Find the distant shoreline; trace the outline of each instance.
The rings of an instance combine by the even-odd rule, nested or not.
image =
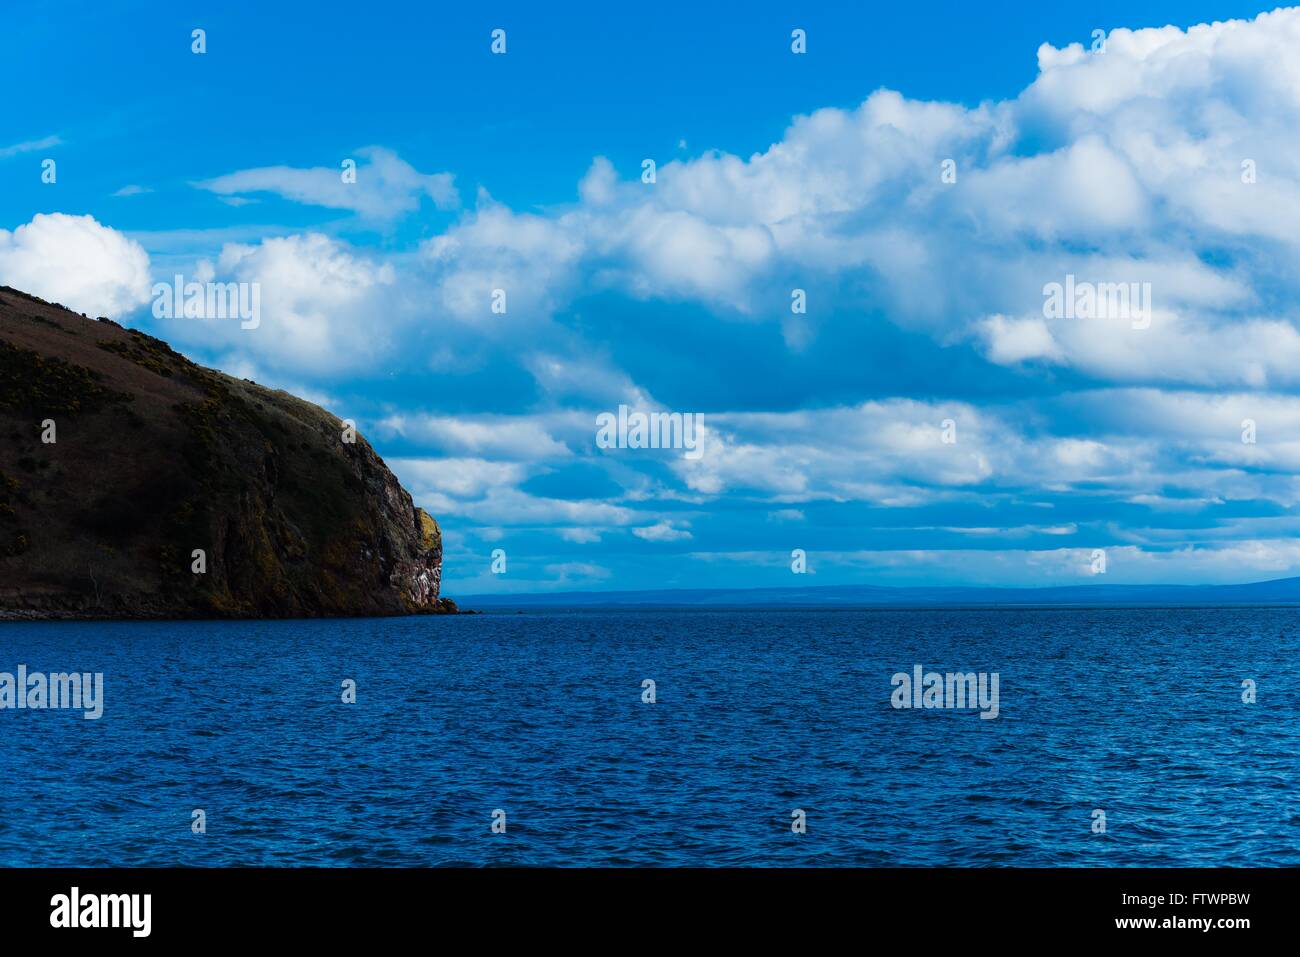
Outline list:
[[[582,604],[546,603],[524,604],[484,604],[478,614],[496,614],[562,611],[677,611],[754,612],[859,612],[879,611],[902,612],[943,611],[1094,611],[1252,609],[1300,609],[1300,602],[1233,603],[1084,603],[1076,604],[1054,603],[1026,604],[874,604],[761,604],[757,605],[725,604],[586,603]]]
[[[1164,585],[1096,584],[1015,588],[960,586],[918,586],[838,585],[773,588],[725,588],[490,594],[463,595],[461,600],[482,609],[557,607],[630,607],[845,608],[967,608],[1224,607],[1285,606],[1300,605],[1300,577],[1230,585]]]
[[[0,629],[9,624],[57,623],[104,624],[250,623],[407,620],[464,616],[504,616],[577,612],[667,612],[772,613],[952,612],[1105,611],[1154,611],[1300,609],[1300,602],[1174,603],[1122,603],[930,604],[788,604],[631,603],[499,603],[485,602],[480,608],[440,614],[418,613],[406,615],[361,615],[341,617],[225,618],[200,617],[180,618],[130,618],[64,614],[57,616],[0,611]]]

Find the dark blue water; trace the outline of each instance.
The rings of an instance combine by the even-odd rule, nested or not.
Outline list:
[[[1300,611],[1283,609],[1115,610],[958,611],[589,611],[326,622],[0,625],[0,671],[104,671],[106,713],[96,722],[67,711],[0,711],[0,865],[1294,865],[1300,862]],[[998,672],[1001,716],[982,721],[976,711],[892,709],[890,676],[920,663],[928,670]],[[191,810],[206,810],[207,834],[191,834]],[[1242,679],[1258,682],[1258,703],[1241,702]],[[358,702],[341,704],[341,681],[357,681]],[[657,703],[641,703],[644,678],[657,682]],[[807,833],[790,831],[795,807],[807,812]],[[506,810],[506,834],[489,829],[496,808]],[[1106,813],[1106,834],[1092,833],[1092,810]]]

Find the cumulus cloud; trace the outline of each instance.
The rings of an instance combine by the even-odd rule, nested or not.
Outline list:
[[[219,318],[200,319],[177,317],[158,321],[157,332],[167,339],[246,357],[258,367],[328,376],[369,366],[388,353],[401,328],[381,321],[395,299],[395,266],[370,257],[348,245],[318,233],[270,238],[256,244],[227,243],[215,260],[199,260],[184,281],[244,283],[258,291],[261,314],[255,328],[243,328],[240,322]]]
[[[577,205],[543,213],[516,213],[482,196],[476,209],[422,247],[422,264],[444,314],[499,329],[549,316],[583,293],[611,289],[637,298],[689,302],[756,319],[781,319],[787,347],[803,350],[829,321],[827,313],[880,309],[897,325],[925,331],[944,344],[973,335],[993,363],[1008,365],[1045,361],[1116,381],[1180,380],[1265,386],[1294,382],[1295,316],[1272,305],[1292,301],[1300,290],[1300,238],[1286,226],[1300,211],[1300,169],[1286,133],[1300,118],[1300,99],[1273,68],[1300,53],[1300,11],[1279,11],[1256,19],[1183,29],[1113,31],[1103,53],[1042,47],[1039,76],[1019,97],[974,108],[910,100],[893,90],[876,91],[854,110],[823,109],[795,120],[778,143],[747,158],[716,152],[662,164],[655,185],[621,179],[609,161],[598,157],[579,184]],[[1141,332],[1082,319],[1048,323],[1042,315],[1043,286],[1071,274],[1090,282],[1149,283],[1156,321]],[[789,289],[818,280],[840,286],[818,321],[788,319]],[[505,289],[521,318],[491,326],[489,305],[492,289]],[[942,180],[943,162],[951,160],[956,181]]]
[[[424,306],[384,316],[389,324],[460,320],[499,346],[524,333],[546,336],[549,322],[579,298],[608,290],[643,300],[692,303],[751,321],[777,322],[788,350],[804,351],[819,337],[837,337],[864,312],[878,311],[896,326],[926,333],[942,346],[973,339],[994,364],[1063,366],[1115,382],[1177,381],[1262,388],[1295,383],[1300,338],[1291,304],[1300,296],[1300,237],[1286,225],[1300,215],[1300,166],[1288,133],[1300,119],[1300,95],[1277,79],[1275,65],[1300,55],[1300,10],[1282,10],[1256,18],[1182,29],[1113,30],[1103,53],[1045,46],[1038,51],[1039,75],[1017,98],[970,107],[908,99],[897,91],[879,90],[853,110],[826,108],[795,119],[779,142],[746,158],[718,152],[663,162],[653,185],[621,178],[608,160],[598,157],[578,185],[578,203],[542,211],[514,212],[481,192],[474,207],[411,256],[391,256],[408,300]],[[336,169],[265,168],[230,174],[201,184],[226,196],[262,190],[385,219],[413,211],[421,194],[451,203],[450,181],[421,174],[390,152],[372,148],[354,186],[342,184]],[[1070,275],[1091,283],[1148,284],[1153,321],[1143,330],[1104,320],[1044,317],[1044,286]],[[788,313],[792,287],[832,287],[803,318]],[[506,312],[492,311],[496,290],[505,294]]]
[[[421,262],[433,276],[441,314],[483,326],[503,326],[495,317],[510,314],[530,320],[548,317],[573,290],[582,243],[566,221],[532,214],[515,214],[482,193],[477,210],[451,230],[421,245]],[[493,312],[495,291],[503,291],[502,312]]]
[[[92,316],[104,315],[115,318],[150,300],[150,258],[141,245],[88,215],[78,216],[57,213],[40,214],[11,232],[0,228],[0,282]]]

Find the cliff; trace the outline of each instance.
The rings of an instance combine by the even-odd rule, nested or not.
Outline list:
[[[196,365],[157,339],[106,320],[93,320],[6,287],[0,287],[0,617],[294,617],[388,615],[455,610],[453,603],[439,597],[442,546],[437,522],[420,509],[361,435],[349,441],[344,422],[310,402]]]

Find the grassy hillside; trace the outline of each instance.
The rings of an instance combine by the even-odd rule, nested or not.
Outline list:
[[[28,616],[179,617],[201,616],[260,617],[399,614],[450,609],[439,597],[442,539],[436,522],[419,509],[361,435],[349,444],[342,421],[312,403],[195,365],[158,339],[105,320],[93,320],[6,287],[0,287],[0,612]],[[194,572],[195,549],[205,555],[206,572]]]

